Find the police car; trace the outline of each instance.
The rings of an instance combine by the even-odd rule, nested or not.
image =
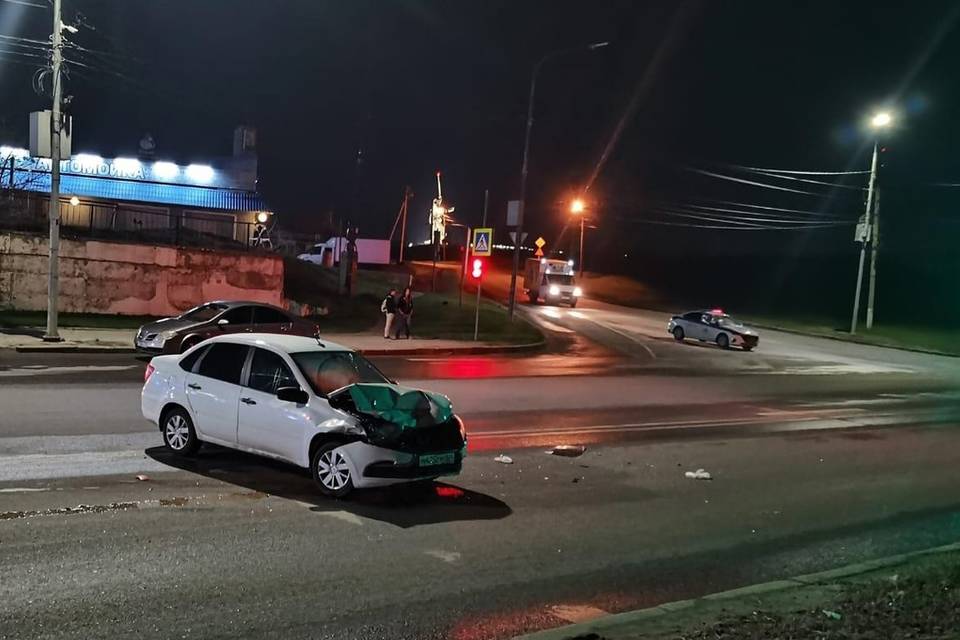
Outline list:
[[[686,339],[696,339],[702,342],[712,342],[725,349],[731,347],[739,347],[748,352],[758,345],[758,336],[757,332],[749,328],[725,313],[720,309],[709,310],[693,311],[673,316],[667,326],[667,330],[679,343]]]

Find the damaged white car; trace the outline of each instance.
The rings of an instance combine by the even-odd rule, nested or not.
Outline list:
[[[266,334],[233,334],[206,340],[183,354],[154,357],[146,368],[141,404],[143,416],[159,427],[166,447],[175,454],[190,455],[207,442],[286,461],[310,469],[323,494],[341,498],[355,489],[459,474],[466,451],[466,433],[461,419],[453,414],[451,403],[444,395],[397,386],[361,355],[345,347],[315,338]]]

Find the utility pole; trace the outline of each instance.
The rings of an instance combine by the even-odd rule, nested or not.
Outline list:
[[[580,221],[580,238],[578,258],[579,262],[579,277],[582,278],[584,270],[584,244],[585,222],[585,216],[581,216]]]
[[[874,310],[876,279],[877,279],[876,270],[879,247],[879,237],[880,229],[879,222],[880,192],[877,188],[874,200],[873,217],[870,239],[871,250],[867,308],[866,321],[866,329],[872,329],[874,316]]]
[[[859,311],[866,244],[872,238],[873,231],[871,227],[874,197],[876,186],[879,144],[875,141],[872,158],[866,207],[864,217],[867,237],[862,239],[859,261],[858,272],[850,333],[856,334]]]
[[[49,213],[48,307],[47,312],[47,324],[43,340],[51,342],[61,341],[58,331],[59,257],[60,191],[60,172],[62,116],[61,111],[62,93],[61,69],[63,58],[63,47],[61,13],[61,0],[53,0],[52,67],[52,108],[50,128],[51,160],[51,181]]]
[[[399,263],[402,264],[404,259],[405,239],[405,234],[407,226],[407,221],[409,202],[413,195],[409,186],[405,187],[402,218],[401,235],[399,259]]]
[[[478,341],[479,312],[482,284],[482,278],[477,283],[477,288],[475,312],[474,341]],[[484,196],[484,204],[481,227],[485,229],[487,221],[488,204],[489,198],[489,190],[486,188]]]

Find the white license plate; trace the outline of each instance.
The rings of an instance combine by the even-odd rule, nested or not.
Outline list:
[[[419,458],[419,466],[423,467],[428,466],[433,466],[451,464],[455,463],[456,458],[454,452],[422,455]]]

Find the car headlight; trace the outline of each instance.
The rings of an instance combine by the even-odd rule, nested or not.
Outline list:
[[[555,296],[560,294],[560,290],[558,286],[556,285],[551,285],[549,288],[549,294]]]
[[[173,338],[176,334],[176,330],[170,330],[159,333],[159,337],[165,341]]]
[[[582,289],[579,287],[575,287],[573,291],[573,295],[574,297],[578,297],[582,296]]]
[[[463,420],[458,416],[453,416],[458,425],[460,434],[463,442],[466,443],[467,439],[467,434]]]

